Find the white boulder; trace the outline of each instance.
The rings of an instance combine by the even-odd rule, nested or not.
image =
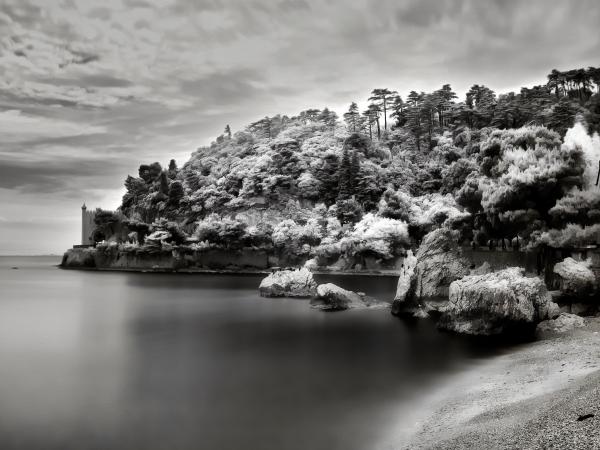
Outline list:
[[[579,297],[588,295],[593,291],[595,283],[595,276],[591,269],[591,260],[583,261],[578,261],[570,257],[566,257],[562,262],[555,264],[553,271],[562,293],[571,297]]]
[[[449,301],[438,324],[442,328],[461,333],[480,335],[491,335],[500,334],[510,329],[523,329],[533,327],[534,324],[548,317],[549,309],[556,310],[550,306],[551,298],[542,280],[536,277],[532,278],[523,276],[523,269],[514,267],[482,275],[470,275],[453,282],[450,286]]]
[[[259,286],[259,292],[261,296],[268,297],[303,297],[307,298],[315,295],[317,286],[312,274],[307,268],[303,268],[295,270],[283,270],[272,273],[262,280]]]

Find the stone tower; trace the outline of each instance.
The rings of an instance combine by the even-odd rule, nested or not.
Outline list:
[[[95,215],[95,211],[87,211],[87,208],[84,202],[81,208],[82,210],[82,230],[81,245],[93,245],[94,243],[92,234],[93,234],[95,226],[94,221]]]

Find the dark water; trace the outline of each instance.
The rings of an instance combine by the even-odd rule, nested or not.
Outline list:
[[[492,353],[458,337],[439,333],[427,322],[410,325],[391,317],[388,310],[350,311],[330,314],[310,309],[306,300],[266,299],[257,296],[258,277],[84,272],[62,270],[52,267],[60,258],[0,258],[0,449],[346,449],[376,449],[383,434],[419,403],[419,397],[464,366]],[[382,298],[392,298],[395,279],[337,277],[335,283]]]

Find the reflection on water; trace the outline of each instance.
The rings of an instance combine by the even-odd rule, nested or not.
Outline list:
[[[428,322],[407,324],[391,317],[387,310],[326,313],[309,309],[307,300],[260,298],[257,294],[258,276],[219,276],[65,271],[52,267],[60,258],[2,258],[0,262],[0,449],[8,449],[308,449],[371,449],[381,434],[397,420],[399,411],[419,402],[419,395],[465,364],[490,353],[452,335],[438,333]],[[319,282],[328,281],[381,298],[392,298],[396,280],[388,278],[341,277],[321,276]]]

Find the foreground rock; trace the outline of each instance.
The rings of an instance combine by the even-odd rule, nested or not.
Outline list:
[[[332,283],[321,284],[317,288],[317,294],[315,298],[311,300],[311,307],[327,311],[338,311],[353,308],[378,307],[386,307],[390,305],[368,296],[363,293],[357,293],[342,288]]]
[[[561,334],[572,331],[573,329],[585,326],[585,319],[574,314],[562,313],[554,319],[544,321],[539,323],[536,328],[536,335],[541,338],[550,337],[554,335]]]
[[[583,297],[588,295],[593,292],[595,283],[595,278],[594,274],[590,268],[591,261],[577,261],[571,257],[567,257],[561,262],[556,264],[553,269],[558,287],[563,294],[568,297]]]
[[[439,327],[459,333],[479,335],[495,335],[504,333],[508,331],[533,329],[534,324],[549,317],[549,310],[557,311],[542,280],[523,276],[523,269],[514,267],[483,275],[471,275],[453,282],[450,286],[449,301],[440,319]]]
[[[470,268],[470,262],[462,256],[462,251],[457,242],[456,232],[445,228],[440,228],[426,235],[416,255],[416,260],[409,260],[402,269],[398,285],[397,293],[392,309],[393,314],[409,314],[424,315],[433,311],[440,311],[444,306],[448,298],[449,287],[452,282],[469,274]]]
[[[259,292],[262,297],[313,297],[316,293],[317,285],[310,270],[304,268],[294,270],[283,270],[272,273],[262,280],[259,287]]]

